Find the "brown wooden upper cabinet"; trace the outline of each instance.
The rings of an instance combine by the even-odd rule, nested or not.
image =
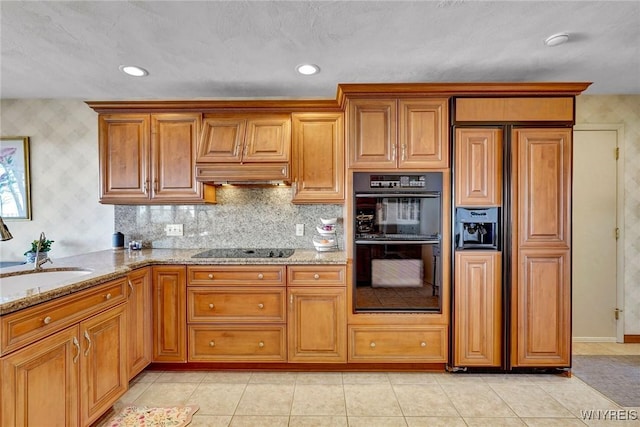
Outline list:
[[[196,163],[196,176],[199,181],[206,182],[267,181],[290,181],[291,119],[290,114],[266,113],[248,113],[246,114],[205,114]]]
[[[298,113],[292,115],[293,160],[292,164],[294,193],[292,202],[301,204],[306,203],[344,203],[344,136],[343,113],[336,112],[334,113]]]
[[[288,162],[290,158],[291,141],[290,114],[268,114],[244,115],[233,114],[225,115],[204,115],[202,134],[198,150],[197,163],[241,163]]]
[[[501,206],[502,167],[502,129],[494,128],[458,128],[455,132],[455,197],[457,206]]]
[[[420,169],[431,168],[436,169],[449,168],[448,130],[448,98],[403,98],[367,99],[348,99],[348,131],[349,167],[360,169],[372,168],[383,169]]]
[[[195,180],[195,164],[197,143],[201,126],[201,113],[124,114],[103,114],[99,116],[100,190],[100,202],[106,204],[199,203],[215,201],[215,192]]]

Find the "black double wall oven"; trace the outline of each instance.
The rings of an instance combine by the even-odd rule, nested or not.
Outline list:
[[[356,312],[439,312],[441,308],[440,288],[441,282],[442,201],[443,179],[441,172],[409,172],[400,174],[388,173],[355,172],[353,177],[354,259],[354,308]]]

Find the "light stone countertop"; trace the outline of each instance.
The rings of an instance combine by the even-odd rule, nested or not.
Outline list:
[[[287,258],[192,258],[192,256],[207,249],[145,249],[138,251],[122,250],[99,251],[76,256],[61,258],[52,258],[53,264],[48,263],[43,266],[45,272],[75,268],[90,270],[88,274],[64,280],[49,280],[45,283],[33,273],[33,280],[28,285],[8,290],[10,283],[8,278],[3,286],[3,279],[20,274],[24,271],[33,270],[33,264],[28,264],[0,269],[0,316],[107,282],[113,279],[119,278],[138,268],[154,265],[170,264],[185,265],[293,265],[316,264],[346,264],[346,255],[345,251],[325,252],[318,252],[312,249],[296,249],[293,255]]]

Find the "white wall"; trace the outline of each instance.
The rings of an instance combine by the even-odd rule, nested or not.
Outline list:
[[[50,254],[55,263],[55,258],[110,248],[114,222],[114,207],[98,204],[98,155],[97,114],[80,100],[12,100],[2,99],[0,103],[0,136],[30,136],[30,164],[32,221],[4,220],[14,238],[0,243],[0,261],[23,260],[23,254],[30,246],[30,242],[38,237],[43,230],[48,238],[55,241]]]

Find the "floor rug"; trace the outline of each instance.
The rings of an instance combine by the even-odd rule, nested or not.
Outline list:
[[[184,427],[191,423],[192,415],[199,409],[198,405],[162,407],[154,407],[129,405],[122,408],[119,413],[107,421],[102,427]]]
[[[640,355],[622,355],[618,356],[610,355],[575,355],[572,361],[572,373],[580,379],[621,406],[626,407],[640,407]]]

